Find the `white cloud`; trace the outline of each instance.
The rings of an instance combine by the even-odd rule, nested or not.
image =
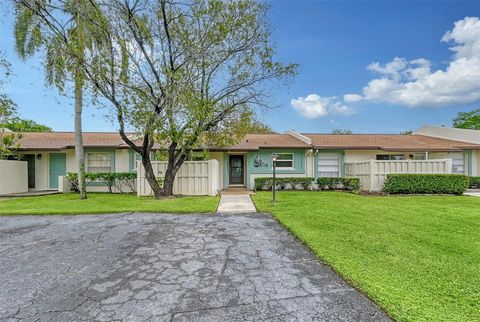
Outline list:
[[[316,94],[310,94],[310,95],[291,100],[291,104],[295,110],[296,110],[303,116],[311,119],[333,114],[340,114],[347,115],[355,113],[352,109],[342,103],[335,97],[321,97]]]
[[[442,42],[448,42],[454,44],[450,48],[454,53],[454,55],[446,68],[432,71],[430,61],[425,59],[408,60],[404,58],[395,57],[392,61],[382,65],[377,62],[370,64],[367,69],[380,75],[380,77],[372,80],[362,89],[362,96],[355,94],[347,94],[343,97],[345,102],[354,102],[365,100],[384,102],[412,107],[437,107],[458,104],[466,104],[475,102],[480,100],[480,19],[476,17],[467,17],[456,22],[453,29],[445,33],[442,38]]]
[[[343,96],[344,102],[357,102],[361,100],[362,100],[362,96],[357,94],[346,94]]]

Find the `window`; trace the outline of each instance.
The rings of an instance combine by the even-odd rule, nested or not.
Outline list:
[[[93,153],[87,153],[87,172],[93,172],[97,173],[104,172],[111,172],[112,170],[112,154],[109,152],[97,152]]]
[[[293,153],[278,153],[278,157],[276,163],[276,168],[293,168],[294,160],[294,158]]]
[[[318,155],[318,177],[340,177],[340,153],[322,153]]]
[[[130,171],[135,172],[137,171],[137,161],[141,161],[142,159],[141,155],[136,152],[132,150],[132,153],[130,155],[130,159],[132,170]]]
[[[389,160],[394,161],[405,160],[404,155],[400,154],[396,155],[376,155],[376,160]]]
[[[426,160],[426,153],[416,153],[413,155],[413,159],[416,160]]]
[[[452,173],[457,174],[464,174],[465,172],[465,157],[463,153],[451,153],[450,155],[452,159]]]

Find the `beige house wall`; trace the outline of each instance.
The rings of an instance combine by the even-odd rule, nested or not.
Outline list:
[[[208,159],[214,159],[218,161],[218,173],[220,185],[223,186],[224,178],[224,152],[210,152],[208,156]]]

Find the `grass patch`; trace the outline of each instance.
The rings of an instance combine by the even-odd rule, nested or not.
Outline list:
[[[219,197],[195,196],[173,198],[158,200],[148,197],[137,197],[136,195],[122,194],[94,193],[88,193],[88,200],[80,200],[78,194],[71,193],[32,197],[25,197],[0,201],[0,215],[41,215],[64,214],[89,214],[112,213],[130,212],[187,213],[210,213],[215,212],[219,201]]]
[[[329,264],[346,279],[363,291],[398,321],[480,321],[480,198],[449,196],[432,196],[370,197],[338,192],[278,192],[276,205],[271,203],[271,193],[261,192],[256,194],[253,199],[259,211],[269,212],[303,241],[324,261]]]

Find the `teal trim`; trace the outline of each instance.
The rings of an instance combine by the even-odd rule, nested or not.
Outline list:
[[[343,150],[340,154],[340,177],[344,177],[345,175],[345,163],[344,161],[345,157],[345,153]]]
[[[253,159],[251,159],[251,154],[249,153],[247,153],[244,158],[244,162],[245,162],[247,166],[244,165],[244,171],[246,171],[245,177],[246,179],[246,184],[247,190],[248,190],[252,189],[250,181],[250,175],[248,169],[248,165],[252,163],[253,163]],[[252,160],[252,162],[249,161]]]
[[[229,154],[225,153],[224,154],[224,158],[223,175],[223,188],[227,188],[228,186],[228,168],[229,168],[228,164]]]
[[[133,150],[131,149],[130,148],[128,152],[129,164],[129,172],[133,172]]]
[[[282,174],[301,174],[305,173],[305,150],[279,149],[263,149],[259,151],[251,152],[247,153],[247,160],[246,158],[247,166],[247,177],[252,174],[272,174],[272,167],[271,154],[275,152],[276,153],[293,153],[293,169],[277,169],[275,173]],[[254,161],[257,158],[263,161],[263,166],[255,167]]]
[[[134,166],[135,162],[139,161],[143,160],[142,159],[139,153],[138,153],[132,149],[129,149],[129,172],[134,172]],[[151,160],[154,161],[156,160]]]
[[[52,188],[58,188],[58,177],[61,176],[65,176],[66,174],[66,153],[50,153],[49,156],[49,187]]]
[[[338,153],[339,155],[339,176],[342,177],[345,175],[345,151],[343,150],[316,150],[314,161],[314,172],[315,178],[318,178],[319,174],[318,173],[318,162],[319,158],[322,153]]]
[[[467,151],[468,172],[468,176],[472,176],[473,163],[472,150],[468,150],[470,151]]]

